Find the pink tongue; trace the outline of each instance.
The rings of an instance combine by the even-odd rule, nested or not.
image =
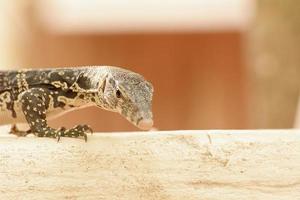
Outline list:
[[[149,119],[144,119],[140,121],[138,125],[139,128],[143,130],[148,130],[152,128],[153,124],[153,120]]]

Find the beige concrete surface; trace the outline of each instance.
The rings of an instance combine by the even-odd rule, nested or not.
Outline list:
[[[79,139],[64,138],[58,143],[54,139],[30,137],[18,138],[5,134],[6,129],[0,127],[0,159],[0,199],[131,199],[185,200],[244,199],[300,199],[300,131],[286,130],[255,130],[251,131],[231,130],[144,132],[140,132],[93,134],[86,143]]]

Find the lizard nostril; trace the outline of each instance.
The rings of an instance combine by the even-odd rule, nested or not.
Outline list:
[[[153,125],[153,120],[151,119],[143,119],[138,122],[138,126],[140,129],[147,130],[151,129]]]

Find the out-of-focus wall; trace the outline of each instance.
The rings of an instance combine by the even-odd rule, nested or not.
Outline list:
[[[17,34],[22,34],[22,30],[24,34],[24,32],[23,28],[20,22],[20,17],[24,17],[24,2],[19,4],[15,4],[11,1],[7,1],[4,0],[0,1],[0,69],[4,68],[10,65],[15,65],[18,63],[14,61],[16,60],[18,56],[16,55],[18,51],[18,39],[21,36]],[[16,12],[21,14],[19,15],[15,15]]]
[[[249,58],[251,77],[252,77],[251,84],[253,91],[251,101],[252,109],[250,110],[252,126],[259,128],[289,128],[293,127],[299,95],[300,83],[300,58],[299,54],[300,48],[300,16],[299,12],[300,6],[300,1],[288,0],[283,1],[279,0],[257,0],[256,17],[254,18],[253,25],[248,35],[248,45],[250,48],[250,54]]]
[[[33,18],[32,16],[33,6],[35,1],[31,0],[25,1],[18,1],[18,2],[7,0],[1,0],[0,3],[0,69],[19,68],[24,64],[23,60],[24,52],[30,51],[29,47],[30,47],[32,40],[36,34],[32,24],[31,23]]]

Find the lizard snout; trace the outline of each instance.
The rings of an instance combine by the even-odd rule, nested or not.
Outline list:
[[[140,129],[145,130],[150,130],[152,128],[153,124],[153,120],[151,119],[143,119],[139,121],[138,126]]]

